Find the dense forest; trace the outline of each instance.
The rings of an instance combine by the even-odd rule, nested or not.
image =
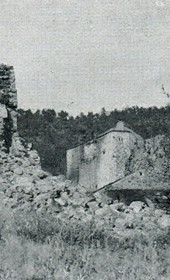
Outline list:
[[[30,110],[25,111],[21,109],[18,110],[19,114],[18,119],[18,127],[20,135],[28,142],[33,143],[33,147],[38,151],[41,158],[42,167],[54,175],[65,174],[66,170],[66,150],[74,146],[79,143],[90,139],[112,127],[116,124],[117,121],[121,120],[125,122],[126,126],[130,128],[144,138],[150,138],[160,134],[170,136],[170,105],[160,108],[155,107],[145,108],[134,107],[121,110],[113,110],[108,115],[103,107],[101,114],[95,114],[90,112],[86,115],[82,113],[78,116],[75,117],[71,116],[66,112],[62,111],[57,114],[54,110],[51,109],[39,111],[39,110],[34,113]]]

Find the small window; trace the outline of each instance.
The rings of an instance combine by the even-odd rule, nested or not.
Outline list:
[[[106,150],[102,150],[104,151],[101,153],[105,154],[106,152]]]

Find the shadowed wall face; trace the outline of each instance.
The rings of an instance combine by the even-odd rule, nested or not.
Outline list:
[[[81,158],[83,158],[83,145],[79,145],[81,146],[78,146],[73,149],[68,150],[67,153],[67,176],[70,180],[74,180],[77,184],[79,180],[79,167],[81,162]]]

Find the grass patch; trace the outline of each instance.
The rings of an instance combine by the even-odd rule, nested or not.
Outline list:
[[[13,215],[9,210],[1,209],[0,228],[1,232],[0,249],[0,280],[8,279],[13,280],[86,280],[101,280],[105,279],[110,280],[168,280],[170,273],[169,265],[170,259],[170,255],[168,241],[168,231],[157,238],[154,232],[141,232],[135,235],[131,234],[124,239],[105,228],[99,229],[95,226],[95,221],[86,223],[67,221],[61,221],[55,217],[48,215],[41,216],[33,212],[17,212]]]

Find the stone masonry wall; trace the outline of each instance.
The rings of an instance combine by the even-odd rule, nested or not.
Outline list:
[[[94,141],[90,141],[75,148],[67,151],[67,177],[75,182],[85,187],[90,190],[94,190],[98,189],[119,179],[125,176],[127,172],[127,164],[129,163],[129,159],[132,154],[133,150],[138,149],[138,143],[140,147],[142,144],[138,142],[143,142],[142,138],[137,137],[133,132],[121,130],[114,130],[107,133],[98,138]]]
[[[0,64],[0,147],[1,151],[2,149],[8,152],[12,144],[12,140],[13,134],[17,132],[17,110],[16,112],[17,106],[17,91],[15,85],[15,81],[14,68],[11,66],[7,66],[3,64]]]

